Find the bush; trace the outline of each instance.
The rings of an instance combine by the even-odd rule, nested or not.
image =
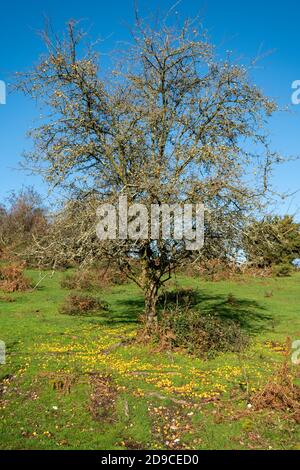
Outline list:
[[[182,309],[178,309],[164,312],[160,315],[157,328],[152,334],[154,341],[166,348],[174,349],[175,348],[183,349],[190,353],[198,356],[202,356],[206,354],[212,355],[219,352],[240,352],[248,346],[249,340],[248,336],[243,332],[239,323],[229,319],[224,320],[215,315],[201,314],[200,312],[186,308]]]
[[[25,264],[14,263],[0,267],[0,288],[2,291],[10,293],[24,291],[28,290],[31,286],[31,281],[24,276],[24,270]]]
[[[84,295],[76,293],[70,295],[66,298],[64,303],[60,309],[60,313],[70,315],[76,315],[99,314],[108,311],[108,306],[106,302],[94,296],[90,295]]]
[[[278,369],[269,380],[262,389],[255,393],[251,398],[251,403],[253,406],[254,410],[263,410],[268,409],[280,411],[291,414],[292,418],[300,425],[300,387],[295,382],[296,377],[292,370],[290,365],[287,359]]]
[[[168,305],[177,306],[195,306],[198,302],[198,295],[199,297],[198,291],[192,288],[182,288],[170,291],[166,291],[159,296],[158,304],[162,306]]]
[[[198,275],[205,280],[210,281],[216,281],[216,282],[235,278],[240,273],[240,269],[238,265],[234,263],[229,263],[222,260],[216,259],[211,259],[204,262],[200,263],[198,267],[197,266],[198,271]]]
[[[272,267],[266,267],[262,268],[249,265],[245,265],[243,269],[243,274],[250,277],[259,278],[270,278],[274,275]]]
[[[79,290],[89,290],[93,289],[94,285],[91,273],[88,271],[76,271],[76,272],[68,274],[61,280],[61,287],[65,289],[74,290],[72,289]]]
[[[95,290],[104,288],[109,286],[125,284],[126,280],[126,276],[118,271],[111,268],[100,268],[102,269],[79,270],[70,274],[68,274],[62,279],[61,283],[61,287],[69,290],[73,289],[78,290]]]
[[[293,269],[292,265],[285,263],[286,264],[281,264],[274,267],[273,270],[273,274],[277,277],[287,277],[291,276]]]

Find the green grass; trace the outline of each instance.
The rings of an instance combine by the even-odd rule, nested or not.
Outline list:
[[[134,285],[117,286],[103,293],[103,299],[109,303],[109,312],[103,316],[77,317],[59,314],[59,307],[69,292],[60,288],[61,272],[45,278],[34,292],[9,294],[13,301],[0,300],[0,339],[6,343],[8,361],[0,367],[1,449],[129,449],[134,448],[253,449],[291,449],[299,447],[300,439],[299,427],[286,413],[247,410],[247,393],[251,395],[271,378],[284,358],[281,347],[273,347],[270,341],[283,346],[287,336],[293,340],[300,339],[300,275],[282,279],[242,279],[238,282],[201,282],[195,279],[181,277],[176,280],[178,285],[199,288],[199,308],[204,312],[217,312],[220,316],[238,318],[251,335],[251,346],[242,354],[224,353],[205,360],[177,352],[160,352],[137,344],[114,346],[124,339],[133,337],[138,327],[137,319],[143,308],[143,297]],[[226,300],[231,292],[237,300],[237,305],[229,306]],[[30,275],[37,281],[40,273],[31,270]],[[103,409],[98,417],[93,413],[98,407]],[[93,376],[101,389],[93,388]],[[266,291],[274,294],[266,298]]]

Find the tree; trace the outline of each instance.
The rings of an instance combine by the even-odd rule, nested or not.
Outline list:
[[[245,232],[244,244],[244,248],[247,259],[250,264],[260,268],[267,268],[282,264],[292,264],[293,261],[300,258],[300,224],[295,222],[292,216],[287,215],[283,216],[268,216],[261,220],[253,222]]]
[[[43,174],[50,185],[63,188],[70,201],[64,208],[60,218],[76,204],[87,209],[81,211],[80,237],[75,229],[73,248],[80,258],[92,259],[91,238],[95,247],[95,222],[90,225],[86,221],[94,221],[96,207],[102,202],[117,203],[120,194],[127,197],[129,203],[142,203],[150,210],[151,204],[202,203],[206,206],[206,244],[222,238],[227,241],[221,244],[231,250],[231,241],[239,238],[239,229],[249,211],[260,203],[262,195],[267,192],[269,169],[279,156],[269,150],[263,124],[277,108],[249,79],[246,67],[231,62],[230,57],[219,59],[205,34],[198,30],[194,22],[187,21],[180,30],[166,25],[166,21],[152,28],[137,18],[131,45],[122,53],[115,67],[106,71],[94,46],[83,46],[85,34],[74,21],[69,22],[66,34],[61,39],[46,32],[42,34],[48,51],[36,67],[19,77],[18,88],[38,101],[44,107],[46,120],[31,133],[36,149],[26,157],[30,167]],[[186,240],[164,239],[100,241],[95,254],[114,260],[144,291],[147,322],[150,327],[156,322],[156,306],[159,290],[176,268],[196,254],[187,250]],[[249,182],[254,169],[256,173],[256,183]],[[44,240],[40,245],[49,248],[52,244]],[[141,269],[135,271],[137,260]],[[58,250],[57,257],[62,256],[62,250]]]
[[[45,235],[48,224],[45,209],[42,204],[41,197],[33,188],[29,187],[20,190],[19,192],[12,192],[9,197],[6,206],[0,207],[0,246],[1,250],[12,256],[22,255],[32,242],[34,237]]]

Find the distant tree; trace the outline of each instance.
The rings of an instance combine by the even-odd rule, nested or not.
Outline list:
[[[140,286],[144,293],[147,323],[151,328],[157,317],[156,305],[160,289],[175,269],[196,254],[186,249],[186,240],[119,240],[101,243],[96,240],[95,231],[96,222],[95,211],[100,202],[117,203],[120,194],[127,196],[128,203],[142,203],[149,209],[151,204],[202,203],[206,206],[206,244],[226,238],[222,246],[231,250],[231,241],[239,238],[240,228],[248,212],[259,204],[268,187],[268,175],[272,165],[280,157],[269,150],[263,123],[278,109],[249,79],[246,67],[231,62],[230,57],[220,60],[204,33],[193,21],[186,21],[181,29],[166,26],[166,20],[153,28],[137,19],[130,46],[122,53],[115,53],[114,59],[121,58],[112,70],[103,70],[100,56],[95,49],[95,45],[85,48],[83,42],[85,35],[74,21],[69,22],[67,33],[61,38],[44,33],[47,52],[34,69],[19,76],[18,88],[44,106],[46,120],[31,133],[35,146],[33,153],[27,155],[27,163],[53,186],[61,186],[72,202],[67,204],[57,220],[67,216],[73,257],[90,261],[101,252],[103,257],[118,263],[121,269]],[[60,237],[56,237],[56,243],[46,240],[40,243],[49,257],[49,248],[53,249],[53,262],[59,264],[60,257],[65,256],[65,241],[63,228]],[[80,210],[81,218],[72,220],[67,215],[77,204],[86,210]],[[255,184],[250,183],[251,177],[256,170]],[[137,260],[141,269],[135,271]]]
[[[245,233],[244,242],[244,248],[247,259],[249,263],[260,268],[264,268],[282,264],[292,264],[293,261],[300,258],[300,224],[295,222],[292,216],[286,215],[284,216],[269,216],[259,221],[255,222],[249,226]]]
[[[48,224],[41,198],[33,188],[29,187],[13,193],[9,196],[6,207],[2,206],[0,210],[0,238],[1,250],[11,255],[19,255],[23,254],[25,249],[33,242],[34,237],[39,237],[45,235]]]
[[[3,247],[5,242],[4,241],[5,237],[4,234],[4,230],[6,218],[6,211],[5,206],[0,204],[0,257],[1,255],[1,251]]]

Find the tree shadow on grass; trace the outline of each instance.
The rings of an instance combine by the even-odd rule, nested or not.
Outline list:
[[[257,301],[243,298],[237,298],[231,294],[224,295],[218,294],[213,295],[205,292],[190,288],[179,289],[167,291],[160,297],[159,306],[161,312],[165,307],[167,310],[172,309],[188,307],[198,311],[203,315],[212,315],[222,320],[232,320],[238,323],[244,329],[252,333],[256,333],[264,329],[268,328],[268,324],[273,318]]]
[[[113,305],[111,305],[107,313],[101,317],[101,322],[103,325],[122,324],[135,324],[139,322],[139,316],[143,313],[144,305],[144,299],[135,298],[133,299],[119,300],[115,301]],[[95,323],[95,321],[92,322]]]
[[[214,315],[223,320],[232,320],[236,322],[244,329],[251,333],[255,334],[260,332],[269,328],[272,319],[272,315],[266,311],[266,309],[254,300],[237,298],[233,296],[224,296],[220,295],[216,296],[212,296],[201,294],[201,299],[197,306],[203,314]]]
[[[263,306],[254,300],[241,298],[237,298],[232,295],[214,295],[200,291],[195,291],[192,296],[193,301],[190,307],[199,311],[200,314],[207,315],[213,315],[225,321],[232,320],[240,324],[242,328],[253,334],[258,333],[269,328],[272,317]],[[138,323],[140,315],[144,312],[144,302],[143,298],[131,298],[116,300],[107,313],[100,321],[104,324],[131,324]],[[166,297],[167,301],[158,303],[158,309],[161,313],[165,308],[169,309],[176,308],[173,292],[170,298]],[[186,300],[177,302],[177,306],[186,307]]]

